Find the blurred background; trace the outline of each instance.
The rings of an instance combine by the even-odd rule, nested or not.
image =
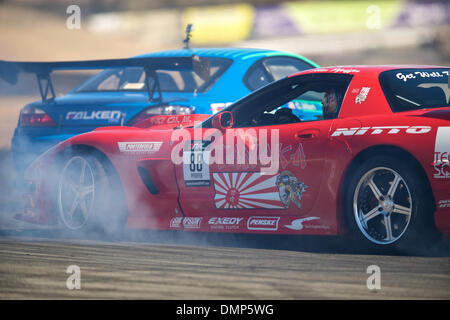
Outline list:
[[[323,65],[369,63],[447,63],[450,58],[450,2],[438,0],[301,0],[293,1],[271,0],[147,0],[0,0],[0,23],[1,59],[46,60],[87,59],[125,57],[147,52],[181,47],[185,28],[189,22],[195,25],[191,44],[198,47],[211,46],[227,46],[273,48],[297,52],[308,56]],[[79,14],[78,24],[74,23],[75,14]],[[73,10],[74,6],[78,8],[79,13]]]
[[[126,0],[0,0],[0,60],[45,61],[122,58],[153,51],[182,48],[185,35],[184,31],[188,23],[194,24],[191,42],[191,47],[249,47],[285,50],[301,54],[323,66],[355,64],[419,64],[450,65],[450,2],[437,0],[325,0],[321,1],[305,0],[286,1],[278,0]],[[21,108],[27,103],[40,99],[35,82],[28,88],[23,87],[11,91],[0,88],[0,158],[2,163],[8,163],[10,142]],[[12,179],[10,174],[4,174],[5,170],[1,170],[0,179]],[[6,192],[2,197],[10,197]]]
[[[265,48],[291,51],[306,56],[323,66],[354,64],[421,64],[450,65],[450,2],[438,0],[301,0],[292,1],[272,0],[126,0],[0,0],[0,59],[7,60],[42,61],[122,58],[153,51],[182,48],[187,23],[195,24],[191,39],[193,47],[210,47],[221,46]],[[22,84],[20,91],[0,90],[0,148],[8,148],[20,108],[39,94],[34,80],[26,91]]]

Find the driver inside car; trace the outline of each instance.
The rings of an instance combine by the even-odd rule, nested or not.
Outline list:
[[[338,112],[338,97],[336,91],[333,89],[327,90],[322,100],[323,112],[323,116],[324,120],[337,118]]]

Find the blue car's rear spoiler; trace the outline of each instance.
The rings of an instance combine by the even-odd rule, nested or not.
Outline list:
[[[145,81],[149,96],[149,100],[154,100],[153,95],[156,90],[158,93],[158,100],[162,100],[161,92],[156,70],[173,70],[194,69],[194,65],[201,65],[201,59],[197,56],[189,57],[164,57],[138,58],[82,61],[54,62],[24,62],[4,61],[0,60],[0,78],[13,85],[17,83],[19,73],[33,73],[37,76],[41,97],[43,102],[47,102],[52,101],[55,97],[54,87],[51,81],[51,72],[58,70],[91,70],[126,67],[140,67],[144,68],[146,75]],[[155,80],[151,89],[149,80],[152,76]]]

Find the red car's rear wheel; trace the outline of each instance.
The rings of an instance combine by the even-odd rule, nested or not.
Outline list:
[[[110,175],[108,168],[98,157],[88,153],[79,152],[77,153],[71,153],[61,159],[56,191],[57,196],[55,205],[60,222],[65,229],[74,231],[79,233],[94,229],[103,231],[110,235],[119,234],[122,230],[125,223],[125,210],[121,194],[115,182]]]
[[[355,167],[351,173],[347,185],[344,207],[348,224],[355,239],[373,248],[411,250],[418,249],[427,245],[436,240],[438,234],[434,226],[433,213],[433,203],[424,178],[416,164],[406,159],[401,160],[389,155],[384,156],[378,155],[367,159]]]
[[[361,233],[370,241],[376,244],[384,245],[393,243],[400,239],[407,230],[411,220],[412,206],[412,198],[408,187],[401,175],[393,169],[385,167],[376,167],[366,172],[360,179],[354,193],[353,204],[353,212],[355,221]]]

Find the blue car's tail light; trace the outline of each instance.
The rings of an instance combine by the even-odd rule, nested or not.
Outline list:
[[[25,107],[21,112],[19,118],[19,127],[49,127],[57,125],[55,121],[43,110],[35,107]]]

